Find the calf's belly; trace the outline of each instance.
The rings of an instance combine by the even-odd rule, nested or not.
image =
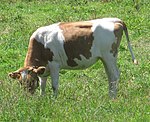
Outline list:
[[[75,66],[63,65],[60,67],[63,69],[74,69],[72,70],[76,69],[74,70],[79,69],[84,69],[89,67],[95,63],[97,62],[98,58],[91,58],[87,59],[83,56],[81,54],[80,58],[81,56],[81,60],[76,58],[71,61],[76,63],[76,65]],[[67,64],[67,63],[66,62],[66,64]]]

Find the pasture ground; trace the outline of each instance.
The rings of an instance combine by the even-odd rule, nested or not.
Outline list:
[[[18,121],[27,122],[55,122],[59,121],[70,122],[91,122],[150,122],[150,5],[149,0],[138,0],[134,4],[132,0],[114,0],[111,2],[103,2],[99,0],[77,0],[1,0],[0,3],[0,122],[14,122]],[[26,54],[29,38],[34,31],[39,27],[61,21],[79,21],[93,19],[103,17],[118,17],[125,21],[128,27],[130,38],[135,55],[139,62],[139,65],[134,65],[131,60],[131,57],[127,48],[127,43],[124,36],[123,37],[120,48],[118,59],[118,66],[121,72],[121,76],[119,85],[118,98],[114,101],[110,100],[108,96],[108,84],[106,75],[102,63],[98,62],[91,67],[85,70],[74,71],[64,70],[60,71],[60,81],[59,94],[57,99],[51,97],[52,93],[50,79],[48,79],[46,90],[46,94],[43,98],[39,96],[39,88],[33,96],[30,96],[21,89],[19,83],[14,80],[10,79],[7,75],[9,72],[14,71],[23,66],[23,62]]]

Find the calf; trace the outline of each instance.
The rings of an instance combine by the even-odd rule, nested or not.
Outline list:
[[[100,59],[103,63],[108,76],[109,84],[109,94],[111,98],[116,98],[117,87],[117,83],[119,79],[119,72],[117,66],[116,66],[118,50],[121,40],[123,32],[124,30],[127,40],[129,49],[134,63],[137,63],[133,54],[129,40],[127,28],[124,22],[117,18],[103,18],[94,20],[78,22],[58,23],[43,27],[40,28],[35,31],[30,38],[28,49],[24,63],[24,67],[16,71],[8,74],[11,78],[18,79],[21,84],[30,92],[33,93],[40,83],[40,92],[42,96],[45,92],[47,76],[50,74],[52,82],[52,86],[53,90],[55,96],[57,96],[58,88],[59,73],[60,69],[84,69],[92,65]]]

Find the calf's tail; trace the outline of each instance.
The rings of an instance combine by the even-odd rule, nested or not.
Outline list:
[[[134,64],[138,64],[138,61],[136,60],[133,52],[132,49],[129,38],[128,31],[128,30],[125,23],[123,22],[122,21],[123,27],[123,28],[126,38],[128,45],[129,50],[132,57],[132,60]]]

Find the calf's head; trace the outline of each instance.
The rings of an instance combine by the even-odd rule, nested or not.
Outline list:
[[[9,73],[9,76],[14,79],[17,79],[23,87],[24,89],[28,91],[32,94],[36,91],[35,90],[39,85],[39,80],[38,76],[42,75],[45,71],[45,67],[41,67],[43,66],[39,67],[28,67],[22,68],[14,72]]]

